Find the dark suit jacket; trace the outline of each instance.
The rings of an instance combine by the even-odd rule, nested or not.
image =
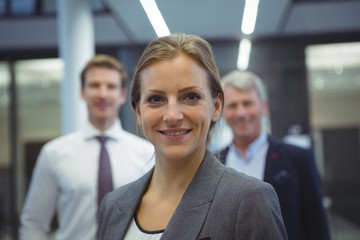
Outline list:
[[[325,211],[322,204],[322,195],[320,178],[316,166],[312,151],[282,142],[273,137],[269,137],[269,148],[266,159],[265,168],[264,181],[270,183],[274,188],[279,198],[282,214],[289,240],[330,240],[329,233],[328,223]],[[229,148],[229,146],[215,155],[226,165],[226,158]]]
[[[161,239],[170,240],[184,240],[207,239],[223,240],[236,239],[257,240],[261,239],[272,240],[287,239],[286,232],[281,216],[280,208],[275,191],[270,185],[254,178],[245,175],[223,165],[212,154],[208,152],[182,198],[175,212],[165,230]],[[109,193],[104,199],[99,210],[99,226],[98,239],[105,240],[123,239],[144,193],[152,176],[152,170],[144,176],[138,180]]]

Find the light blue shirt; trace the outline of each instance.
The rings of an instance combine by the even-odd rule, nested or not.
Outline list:
[[[245,156],[242,156],[237,148],[234,144],[231,144],[227,156],[226,161],[226,165],[238,171],[262,180],[264,179],[264,172],[266,160],[266,156],[269,146],[267,139],[267,134],[263,131],[254,142],[250,144],[246,152]]]

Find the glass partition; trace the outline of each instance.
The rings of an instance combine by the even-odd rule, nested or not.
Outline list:
[[[309,46],[306,50],[306,61],[308,72],[310,107],[310,120],[313,130],[314,144],[318,166],[323,179],[323,185],[325,197],[324,203],[328,210],[330,219],[332,235],[332,240],[343,239],[360,239],[360,177],[359,173],[360,165],[360,41],[350,43],[325,44]]]

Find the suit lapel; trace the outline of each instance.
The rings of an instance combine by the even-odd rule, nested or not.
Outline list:
[[[207,152],[203,162],[202,163],[181,200],[164,233],[161,239],[175,239],[180,240],[197,239],[200,232],[205,221],[219,181],[224,171],[224,166],[217,160],[214,157],[211,153]]]
[[[271,137],[268,137],[269,145],[269,147],[266,158],[266,164],[265,168],[264,181],[270,183],[274,183],[274,178],[278,175],[277,174],[281,173],[283,168],[281,152],[281,144],[275,139]]]
[[[140,201],[147,187],[152,175],[153,171],[149,171],[148,173],[138,180],[134,182],[134,184],[129,188],[127,190],[124,194],[127,198],[120,201],[116,202],[116,206],[113,211],[112,216],[109,222],[108,226],[111,231],[107,232],[107,236],[112,236],[112,238],[123,239],[125,236],[136,211]],[[117,227],[109,227],[113,225]]]

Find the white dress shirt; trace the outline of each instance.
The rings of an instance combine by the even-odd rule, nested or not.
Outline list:
[[[55,240],[95,240],[97,229],[97,192],[98,166],[100,150],[100,144],[95,137],[102,133],[88,122],[80,131],[57,138],[44,145],[39,155],[32,177],[30,186],[21,216],[20,240],[39,240],[46,239],[49,231],[52,218],[57,212],[59,227],[55,235]],[[154,165],[154,153],[153,146],[146,140],[123,130],[120,121],[116,121],[116,123],[102,134],[109,137],[106,146],[109,153],[111,164],[114,187],[116,188],[133,181],[140,177]]]
[[[266,133],[262,132],[254,142],[250,144],[246,151],[245,156],[242,156],[237,148],[234,144],[231,144],[227,156],[226,161],[226,165],[238,171],[257,178],[263,181],[264,177],[264,172],[265,168],[266,156],[269,146]]]

